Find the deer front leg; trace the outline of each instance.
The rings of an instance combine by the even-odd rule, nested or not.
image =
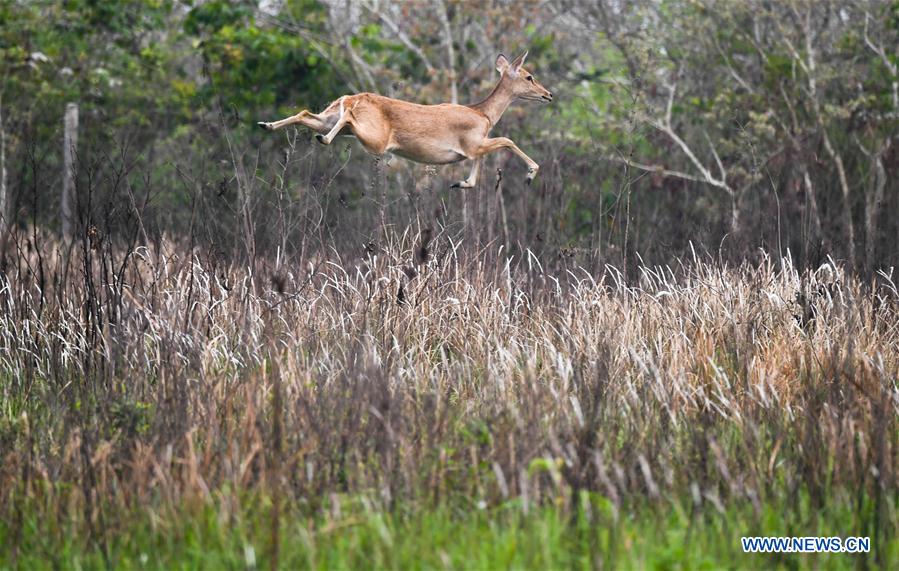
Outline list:
[[[477,154],[479,157],[502,148],[507,148],[524,160],[528,167],[527,183],[530,184],[539,170],[539,165],[527,155],[510,139],[503,137],[498,137],[485,140],[478,149]]]
[[[320,133],[327,133],[329,130],[329,125],[324,116],[315,114],[307,110],[304,110],[293,116],[274,122],[258,122],[257,125],[266,130],[273,130],[280,129],[295,124],[300,124]]]
[[[479,169],[481,162],[481,158],[475,158],[469,175],[467,179],[455,183],[450,187],[462,189],[474,188],[477,184]]]

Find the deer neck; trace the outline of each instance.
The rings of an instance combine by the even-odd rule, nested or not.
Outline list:
[[[498,122],[503,114],[514,98],[511,86],[506,80],[506,76],[504,74],[488,97],[479,103],[471,107],[485,114],[493,127]]]

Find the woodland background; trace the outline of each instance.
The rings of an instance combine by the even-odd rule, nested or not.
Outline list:
[[[502,239],[514,254],[529,248],[550,264],[564,258],[595,269],[607,263],[666,262],[697,249],[731,260],[754,259],[761,250],[790,255],[800,266],[817,266],[829,256],[863,273],[899,263],[899,187],[895,180],[899,118],[899,3],[886,0],[831,2],[665,0],[636,2],[295,0],[271,1],[74,0],[57,2],[5,0],[0,5],[0,136],[2,234],[7,263],[34,228],[62,232],[63,118],[67,102],[79,105],[73,210],[67,231],[82,238],[88,229],[128,242],[139,226],[141,239],[158,240],[164,235],[188,239],[209,255],[254,258],[261,253],[297,263],[310,255],[309,236],[321,237],[317,246],[364,254],[366,244],[376,244],[386,225],[449,228],[475,245]],[[524,186],[523,166],[506,152],[485,163],[480,188],[464,193],[447,189],[468,165],[434,168],[395,159],[379,162],[353,143],[318,148],[308,131],[256,132],[254,125],[308,108],[316,112],[342,94],[367,90],[424,103],[479,101],[498,79],[492,64],[498,52],[513,56],[527,48],[529,69],[558,96],[553,105],[515,104],[494,131],[514,139],[544,167],[533,187]],[[496,169],[503,169],[503,184],[498,188]]]

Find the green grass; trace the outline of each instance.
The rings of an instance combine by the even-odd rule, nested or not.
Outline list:
[[[769,504],[757,512],[750,506],[735,507],[726,512],[691,516],[690,502],[636,506],[615,518],[609,502],[602,497],[583,498],[575,516],[565,516],[562,508],[541,508],[525,514],[517,502],[491,509],[456,509],[448,507],[412,512],[399,508],[386,512],[371,508],[369,503],[356,502],[354,507],[343,506],[339,515],[325,509],[327,516],[309,517],[289,509],[282,512],[279,529],[279,567],[286,569],[548,569],[643,568],[653,569],[796,568],[838,569],[868,566],[894,568],[899,562],[899,539],[873,539],[870,554],[744,554],[740,546],[741,535],[860,535],[852,508],[789,512],[786,506]],[[89,540],[83,522],[76,517],[64,523],[42,517],[38,505],[24,507],[17,560],[9,549],[16,538],[7,522],[0,529],[0,568],[43,569],[86,569],[110,567],[121,569],[168,569],[269,568],[272,551],[271,502],[266,498],[244,499],[242,508],[234,512],[228,507],[233,501],[184,502],[176,511],[106,514],[105,555],[101,539]]]

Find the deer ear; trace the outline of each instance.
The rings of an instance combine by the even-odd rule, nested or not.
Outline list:
[[[495,64],[496,69],[501,75],[509,66],[509,62],[503,54],[498,54]]]
[[[510,65],[516,72],[523,66],[524,62],[527,57],[529,52],[527,50],[516,58]]]

